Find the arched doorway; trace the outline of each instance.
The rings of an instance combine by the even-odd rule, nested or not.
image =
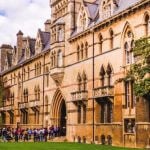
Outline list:
[[[52,110],[51,113],[51,125],[54,125],[55,127],[59,127],[59,134],[57,135],[62,136],[66,136],[66,128],[67,122],[66,117],[67,119],[67,112],[66,114],[67,110],[65,100],[63,96],[62,95],[61,91],[58,89],[55,93],[54,97],[53,98],[51,110]]]
[[[66,105],[64,100],[63,99],[60,109],[61,113],[60,111],[60,127],[61,131],[60,134],[61,136],[65,136],[66,134]]]

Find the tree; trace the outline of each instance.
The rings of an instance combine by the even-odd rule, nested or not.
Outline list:
[[[131,78],[134,80],[134,92],[137,97],[145,97],[146,99],[150,98],[150,37],[145,37],[147,38],[140,38],[139,40],[135,41],[135,44],[133,50],[134,55],[135,63],[131,65],[130,70],[127,74],[126,79]]]

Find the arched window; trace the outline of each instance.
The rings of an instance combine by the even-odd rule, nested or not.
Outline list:
[[[110,49],[113,49],[114,47],[114,34],[112,29],[110,29]]]
[[[40,100],[40,89],[38,85],[37,92],[37,100],[41,101]]]
[[[56,52],[54,50],[53,57],[53,67],[57,66],[56,65]]]
[[[88,43],[86,41],[85,46],[85,58],[88,58]]]
[[[59,50],[58,53],[58,67],[62,67],[63,65],[63,55],[61,50]]]
[[[26,100],[28,103],[29,96],[28,89],[26,89]]]
[[[18,83],[22,82],[21,81],[21,76],[19,71],[18,76]]]
[[[41,74],[42,66],[41,67],[41,62],[39,62],[39,76]]]
[[[14,105],[14,93],[12,92],[10,96],[11,104],[12,105]]]
[[[58,31],[58,39],[59,41],[63,41],[64,39],[64,33],[63,28],[59,28]]]
[[[12,77],[13,79],[12,75],[12,73],[10,79],[12,85]]]
[[[46,70],[46,85],[48,88],[49,84],[49,69],[47,65]]]
[[[36,85],[34,89],[35,96],[35,100],[37,100],[38,96],[37,95],[37,90]]]
[[[126,60],[126,64],[132,64],[133,62],[133,50],[132,52],[134,44],[133,35],[131,31],[129,29],[126,34],[126,40],[124,45],[125,55]]]
[[[30,77],[30,67],[28,65],[28,80]]]
[[[86,123],[86,105],[83,105],[83,123]]]
[[[39,75],[39,63],[37,63],[36,68],[37,66],[36,71],[37,69],[36,75]]]
[[[14,84],[16,84],[16,74],[14,72]]]
[[[101,33],[99,36],[99,45],[100,53],[102,53],[103,49],[103,38]]]
[[[81,122],[81,105],[78,105],[78,124],[82,123]]]
[[[35,63],[35,77],[37,74],[37,65]]]
[[[102,64],[100,71],[100,83],[101,81],[100,85],[102,88],[105,84],[105,71],[103,66]]]
[[[150,18],[148,14],[145,16],[145,33],[147,37],[149,34],[150,22]]]
[[[112,85],[112,69],[110,65],[111,64],[108,64],[106,72],[107,72],[107,85],[110,86]]]
[[[28,102],[28,89],[24,89],[24,102]]]
[[[51,56],[51,67],[55,66],[54,65],[53,62],[54,64],[53,58],[54,60],[54,56],[52,55],[54,55],[52,51]]]
[[[26,71],[24,67],[23,71],[24,81],[26,80]]]
[[[81,60],[80,59],[80,46],[78,44],[77,49],[77,61]]]
[[[83,72],[82,76],[83,86],[82,90],[85,91],[87,90],[87,77],[84,71]]]
[[[46,94],[45,99],[45,113],[48,113],[48,96]]]
[[[82,87],[81,89],[82,83],[82,81],[80,73],[79,72],[77,77],[78,87],[78,91],[81,91]]]
[[[84,46],[82,42],[81,47],[80,54],[80,58],[83,59],[83,54]]]

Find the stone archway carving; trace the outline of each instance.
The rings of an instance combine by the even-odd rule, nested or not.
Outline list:
[[[67,119],[66,115],[67,115],[66,109],[66,105],[65,100],[60,90],[58,88],[55,93],[52,101],[51,110],[51,124],[58,127],[63,128],[64,128],[65,131],[66,129],[66,117]]]

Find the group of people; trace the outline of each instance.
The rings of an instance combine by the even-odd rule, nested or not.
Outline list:
[[[9,128],[11,127],[5,128],[0,128],[0,137],[1,137],[3,142],[5,142],[13,140],[16,142],[21,141],[25,141],[23,142],[27,141],[42,142],[47,142],[47,140],[53,139],[55,137],[59,136],[63,136],[64,132],[64,129],[62,129],[59,127],[54,126],[52,125],[51,127],[47,128],[36,128],[32,129],[30,128],[25,129],[19,128]]]

